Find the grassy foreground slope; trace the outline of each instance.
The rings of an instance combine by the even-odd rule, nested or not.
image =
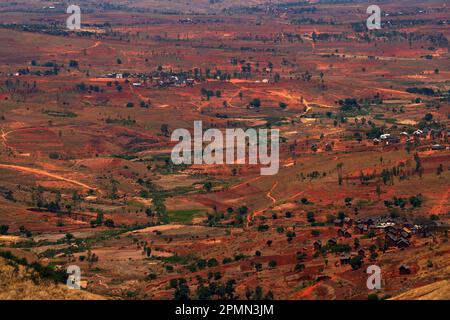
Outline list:
[[[438,282],[437,282],[417,288],[412,289],[405,292],[391,299],[394,300],[450,300],[450,280],[443,280]]]
[[[62,284],[57,284],[52,281],[42,279],[37,273],[28,267],[18,264],[11,260],[0,257],[0,279],[2,280],[0,283],[0,300],[85,300],[104,299],[101,296],[78,290],[71,290]]]

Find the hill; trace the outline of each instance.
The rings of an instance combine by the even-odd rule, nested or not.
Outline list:
[[[431,284],[409,290],[391,299],[393,300],[450,300],[450,280],[444,280],[437,282]]]
[[[81,291],[68,289],[65,285],[56,283],[50,280],[44,279],[34,270],[27,266],[22,265],[11,259],[0,257],[0,285],[0,300],[92,300],[105,299],[101,296]]]

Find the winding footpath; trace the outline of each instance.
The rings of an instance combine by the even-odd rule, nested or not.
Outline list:
[[[76,180],[71,179],[63,177],[63,176],[55,174],[39,169],[32,168],[14,165],[0,164],[0,169],[5,169],[9,170],[18,171],[44,176],[63,181],[71,183],[87,189],[97,190],[98,192],[98,188],[93,187]]]

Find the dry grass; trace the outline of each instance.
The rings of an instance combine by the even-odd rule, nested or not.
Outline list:
[[[444,280],[437,282],[431,284],[409,290],[391,299],[393,300],[450,300],[450,280]]]
[[[0,300],[97,300],[104,299],[103,297],[82,291],[75,290],[71,290],[61,284],[57,284],[40,279],[36,273],[21,265],[16,265],[10,261],[0,257]]]

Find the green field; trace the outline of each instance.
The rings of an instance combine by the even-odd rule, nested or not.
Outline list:
[[[204,213],[204,211],[196,209],[192,209],[194,210],[179,210],[169,211],[169,218],[170,222],[185,223],[190,223],[194,217]]]

